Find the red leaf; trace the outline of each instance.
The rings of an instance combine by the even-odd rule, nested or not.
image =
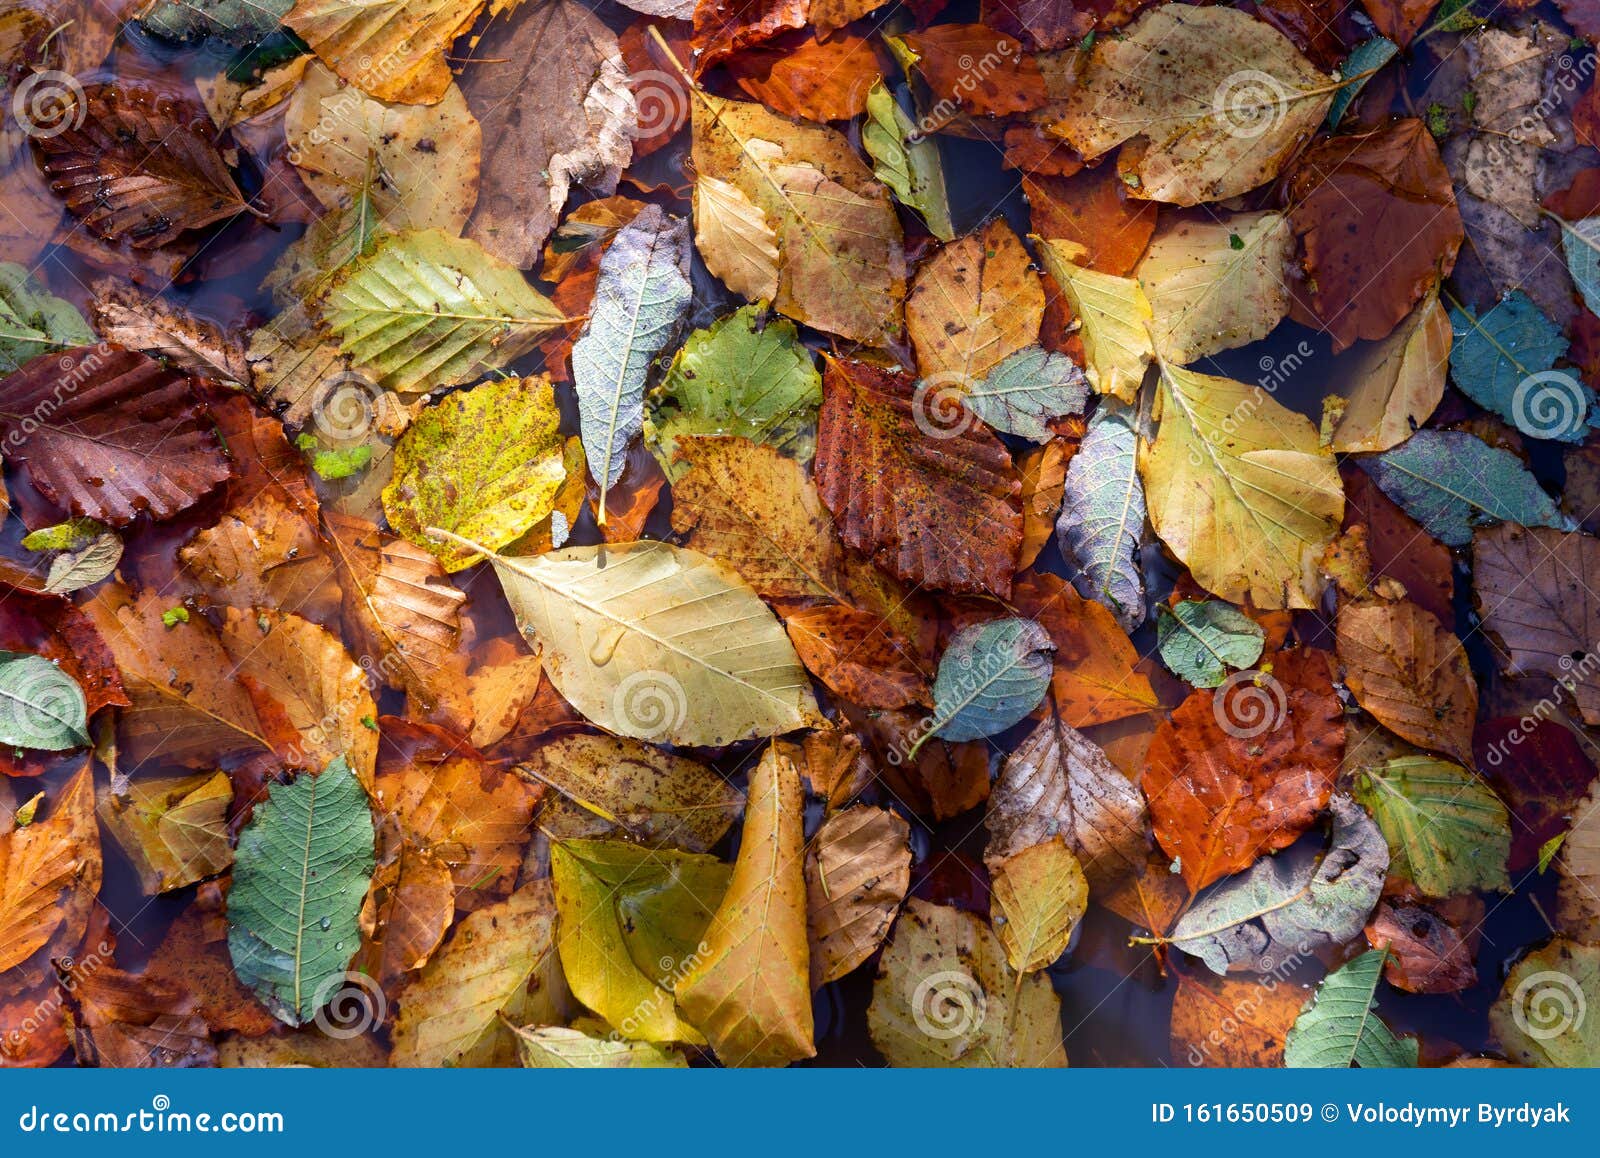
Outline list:
[[[1522,872],[1536,864],[1540,848],[1547,841],[1569,830],[1571,814],[1597,775],[1595,767],[1575,733],[1556,721],[1527,716],[1496,718],[1482,722],[1475,731],[1474,746],[1477,767],[1484,773],[1512,814],[1512,841],[1509,868],[1512,873]]]

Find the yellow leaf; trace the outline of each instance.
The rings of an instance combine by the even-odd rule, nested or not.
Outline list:
[[[1237,603],[1247,599],[1260,609],[1315,607],[1323,585],[1317,562],[1340,526],[1345,502],[1335,460],[1320,445],[1317,431],[1308,420],[1277,403],[1264,388],[1163,365],[1157,404],[1158,431],[1154,442],[1142,444],[1140,464],[1151,521],[1159,536],[1207,591]]]
[[[219,772],[182,777],[139,777],[128,782],[125,797],[108,793],[99,802],[97,814],[133,864],[147,896],[174,890],[225,870],[234,860],[227,833],[227,812],[234,795],[228,774]]]
[[[1452,341],[1451,323],[1434,287],[1403,323],[1384,340],[1367,345],[1339,363],[1338,379],[1350,383],[1343,413],[1332,435],[1332,450],[1342,453],[1383,451],[1402,443],[1431,415],[1442,399]]]
[[[432,104],[441,100],[453,81],[445,54],[454,41],[470,29],[484,5],[484,0],[298,0],[284,21],[324,62],[344,79],[379,99],[410,104]]]
[[[701,175],[695,184],[693,206],[696,244],[709,270],[724,282],[728,289],[750,301],[771,300],[776,296],[779,278],[777,236],[761,209],[733,185],[709,175]]]
[[[1053,963],[1065,950],[1073,932],[1087,909],[1089,887],[1078,861],[1059,834],[1006,857],[992,868],[991,919],[1011,967],[1021,973],[1035,972]]]
[[[728,889],[705,934],[706,951],[676,989],[678,1001],[686,1019],[704,1033],[723,1063],[730,1066],[780,1065],[814,1055],[803,853],[803,805],[799,773],[792,761],[774,746],[768,748],[751,776],[741,848]]]
[[[1096,391],[1131,404],[1135,402],[1147,367],[1154,357],[1150,328],[1155,314],[1138,280],[1101,273],[1078,264],[1079,249],[1070,242],[1037,239],[1043,264],[1064,293],[1080,326],[1087,365],[1085,371]]]

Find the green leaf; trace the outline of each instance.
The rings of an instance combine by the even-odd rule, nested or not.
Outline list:
[[[461,384],[487,370],[498,369],[532,347],[542,335],[561,326],[566,320],[550,302],[528,285],[520,270],[487,254],[474,242],[435,229],[385,235],[335,275],[319,308],[321,317],[345,356],[387,388],[408,394]]]
[[[1077,568],[1072,580],[1080,594],[1109,608],[1125,631],[1132,631],[1146,618],[1143,575],[1134,557],[1146,516],[1143,484],[1137,469],[1138,440],[1131,409],[1111,398],[1102,398],[1067,472],[1061,512],[1055,527],[1064,557]]]
[[[1524,293],[1516,290],[1479,318],[1466,308],[1451,308],[1453,342],[1449,357],[1453,382],[1475,401],[1504,418],[1523,433],[1536,438],[1575,442],[1583,440],[1594,395],[1572,372],[1551,369],[1568,348],[1567,339]]]
[[[710,856],[668,849],[652,850],[621,841],[571,840],[551,845],[551,871],[559,919],[557,944],[567,981],[577,999],[626,1036],[650,1042],[701,1041],[700,1035],[679,1018],[671,992],[692,963],[706,928],[727,887],[732,868]]]
[[[1326,126],[1331,131],[1336,130],[1345,113],[1375,73],[1397,54],[1399,49],[1395,43],[1382,36],[1376,36],[1360,43],[1350,52],[1340,70],[1342,78],[1352,78],[1336,93],[1330,106]]]
[[[995,366],[984,380],[972,386],[965,397],[967,407],[988,425],[999,431],[1042,443],[1053,437],[1045,421],[1082,412],[1088,400],[1089,384],[1084,372],[1066,355],[1047,351],[1036,344],[1014,352]]]
[[[191,40],[213,36],[238,47],[249,47],[277,30],[280,22],[293,6],[293,0],[162,0],[139,17],[139,23],[149,32],[168,39]]]
[[[28,533],[21,541],[24,548],[33,551],[58,550],[72,550],[82,547],[109,529],[106,525],[90,518],[75,518]]]
[[[372,458],[372,448],[367,444],[335,450],[315,450],[311,458],[311,466],[318,476],[327,481],[335,481],[350,477],[366,469]]]
[[[1048,632],[1032,619],[1006,618],[970,626],[957,633],[941,657],[934,684],[936,728],[930,733],[952,741],[976,739],[996,734],[1025,718],[1042,700],[1051,680],[1055,647]]]
[[[506,378],[454,393],[423,411],[395,446],[393,479],[381,494],[385,514],[396,532],[439,557],[447,571],[458,571],[478,560],[477,551],[427,535],[425,527],[439,527],[497,550],[515,541],[549,514],[566,475],[559,412],[549,380]]]
[[[900,201],[918,212],[934,236],[947,243],[955,238],[946,191],[941,156],[936,138],[920,134],[915,124],[900,106],[892,93],[879,81],[869,92],[862,130],[862,143],[873,160],[875,176],[892,189]]]
[[[604,524],[607,491],[622,476],[628,445],[643,427],[643,392],[651,364],[667,345],[686,313],[690,300],[688,223],[651,205],[618,233],[601,261],[589,320],[572,350],[572,376],[578,400],[581,434],[591,474],[600,486],[598,520]]]
[[[688,466],[674,460],[676,439],[700,435],[735,436],[771,446],[804,463],[814,454],[816,414],[821,402],[821,378],[808,351],[800,342],[793,322],[783,318],[768,318],[760,306],[747,306],[690,335],[674,358],[666,380],[650,395],[646,440],[670,481],[676,483]]]
[[[1173,673],[1198,688],[1213,688],[1222,684],[1230,669],[1240,670],[1252,667],[1260,657],[1266,636],[1260,625],[1230,604],[1216,600],[1183,600],[1174,607],[1160,606],[1158,618],[1158,644],[1163,661]]]
[[[353,771],[341,756],[317,775],[304,772],[287,785],[272,785],[239,838],[228,905],[230,954],[236,974],[282,1022],[297,1026],[311,1019],[341,986],[348,965],[360,944],[359,913],[374,864],[374,825],[365,794]]]
[[[1284,1065],[1289,1068],[1410,1068],[1418,1066],[1418,1044],[1415,1038],[1396,1036],[1372,1009],[1377,988],[1388,953],[1386,949],[1367,951],[1327,976],[1286,1035]]]
[[[1381,894],[1390,856],[1380,829],[1348,795],[1338,794],[1329,802],[1333,820],[1329,849],[1322,851],[1300,841],[1283,852],[1257,861],[1248,870],[1220,882],[1201,894],[1174,927],[1166,940],[1180,949],[1201,958],[1219,976],[1233,969],[1269,973],[1291,959],[1345,942],[1360,933]]]
[[[94,343],[97,336],[73,305],[54,296],[20,264],[0,262],[0,374],[9,374],[34,357],[55,350],[66,349]]]
[[[1433,756],[1395,758],[1380,766],[1363,769],[1356,782],[1355,794],[1371,811],[1389,844],[1394,875],[1412,881],[1425,896],[1443,898],[1478,889],[1509,890],[1508,862],[1511,837],[1509,816],[1504,805],[1489,787],[1465,768]]]
[[[558,1026],[545,1026],[515,1029],[520,1060],[524,1068],[576,1069],[686,1068],[688,1063],[681,1053],[645,1042],[631,1041],[590,1035],[577,1029]]]
[[[1453,548],[1471,543],[1473,527],[1505,521],[1528,527],[1575,528],[1513,453],[1489,445],[1468,432],[1422,429],[1402,444],[1375,457],[1358,460],[1384,493],[1424,527],[1428,534]]]
[[[83,691],[73,678],[47,659],[35,654],[0,651],[0,743],[15,747],[52,751],[59,751],[89,744],[86,701]]]

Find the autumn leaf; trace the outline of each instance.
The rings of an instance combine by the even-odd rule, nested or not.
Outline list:
[[[688,1063],[681,1053],[647,1043],[591,1036],[579,1030],[560,1026],[515,1028],[519,1054],[523,1067],[557,1069],[686,1068]]]
[[[335,565],[323,545],[315,524],[273,492],[265,491],[200,532],[177,553],[184,568],[216,602],[268,607],[283,606],[296,608],[302,616],[325,624],[337,616],[341,598]]]
[[[1062,953],[1087,908],[1089,889],[1082,868],[1062,837],[1058,835],[1007,856],[992,866],[992,922],[1012,968],[1021,973],[1037,972],[1055,961]]]
[[[0,970],[14,971],[44,946],[59,942],[60,951],[70,954],[81,940],[102,878],[101,851],[94,811],[94,785],[87,763],[51,798],[46,815],[28,825],[0,835]]]
[[[919,133],[916,123],[881,80],[869,91],[866,101],[866,118],[862,127],[862,145],[873,159],[875,177],[893,190],[897,199],[918,212],[931,233],[943,241],[953,241],[955,233],[950,217],[947,186],[941,155],[936,141]]]
[[[731,1066],[780,1065],[814,1055],[803,853],[803,820],[799,773],[792,761],[771,746],[751,775],[740,853],[724,896],[704,934],[705,949],[674,991],[685,1018],[704,1033],[722,1062]]]
[[[199,1015],[191,998],[177,990],[109,966],[81,970],[59,966],[63,987],[71,994],[75,1015],[74,1045],[80,1064],[112,1068],[170,1068],[215,1065],[217,1053],[204,1018]]]
[[[898,37],[899,53],[928,85],[937,99],[975,115],[996,116],[1030,111],[1046,104],[1050,94],[1039,64],[1014,41],[980,24],[941,24]]]
[[[1492,791],[1468,770],[1446,761],[1425,757],[1409,757],[1362,769],[1356,782],[1356,797],[1368,806],[1386,836],[1392,852],[1391,872],[1413,883],[1424,896],[1442,898],[1477,889],[1503,889],[1510,886],[1506,868],[1510,842],[1508,812]]]
[[[1341,371],[1340,380],[1349,384],[1343,397],[1343,407],[1332,435],[1331,446],[1337,452],[1385,451],[1408,439],[1436,409],[1444,393],[1446,364],[1451,351],[1451,326],[1435,290],[1430,290],[1410,316],[1385,339],[1349,354],[1348,377]]]
[[[907,642],[895,635],[878,615],[839,603],[830,603],[786,612],[784,626],[803,665],[833,693],[864,708],[891,710],[917,705],[932,706],[927,677]]]
[[[1338,651],[1345,670],[1345,683],[1358,702],[1381,723],[1412,743],[1451,755],[1463,763],[1472,763],[1472,735],[1478,704],[1477,686],[1461,643],[1428,612],[1410,602],[1345,605],[1338,617]]]
[[[23,266],[7,261],[0,264],[0,370],[11,374],[35,357],[54,351],[68,350],[95,342],[95,333],[72,304],[50,294],[45,286]],[[107,335],[108,340],[117,340],[115,335]]]
[[[1135,401],[1147,367],[1155,356],[1151,331],[1155,315],[1142,285],[1135,279],[1101,272],[1081,264],[1086,252],[1076,242],[1037,239],[1044,266],[1058,285],[1078,322],[1086,359],[1085,370],[1096,391],[1131,405]]]
[[[1283,1065],[1283,1038],[1303,1006],[1304,994],[1297,988],[1282,983],[1268,987],[1256,978],[1219,977],[1209,973],[1179,971],[1172,1005],[1170,1035],[1173,1058],[1182,1058],[1189,1066],[1262,1068],[1277,1069]]]
[[[742,91],[779,114],[797,119],[822,122],[850,119],[864,112],[872,85],[881,82],[884,65],[873,42],[847,32],[825,39],[814,36],[795,42],[789,36],[765,47],[739,55],[729,68]]]
[[[1079,597],[1073,589],[1053,574],[1035,573],[1022,577],[1015,586],[1014,598],[1019,610],[1034,617],[1047,631],[1056,650],[1051,689],[1057,710],[1069,725],[1079,727],[1111,722],[1150,711],[1160,704],[1147,676],[1136,669],[1139,655],[1108,609]]]
[[[1418,1045],[1415,1039],[1396,1036],[1372,1010],[1377,987],[1387,955],[1385,950],[1372,950],[1343,965],[1326,977],[1285,1038],[1285,1066],[1293,1068],[1347,1068],[1354,1065],[1364,1069],[1414,1067],[1418,1064]]]
[[[968,389],[1011,355],[1036,342],[1045,304],[1044,294],[1021,243],[1003,219],[995,219],[980,232],[946,244],[918,268],[906,298],[906,324],[923,380],[948,381]]]
[[[1600,1038],[1592,1022],[1569,1011],[1590,1006],[1600,990],[1600,951],[1594,946],[1559,937],[1521,958],[1505,977],[1499,996],[1489,1011],[1489,1023],[1495,1039],[1512,1059],[1525,1066],[1590,1067],[1600,1058]]]
[[[832,814],[810,842],[805,861],[811,984],[813,990],[848,974],[880,948],[910,886],[911,854],[908,823],[893,812],[858,804]]]
[[[1080,594],[1111,610],[1124,630],[1134,630],[1145,618],[1143,574],[1135,558],[1145,518],[1144,484],[1137,469],[1138,437],[1129,411],[1107,399],[1099,405],[1090,420],[1080,448],[1068,467],[1056,533],[1064,556],[1074,566],[1073,581]]]
[[[1600,928],[1600,902],[1596,902],[1596,885],[1600,883],[1600,812],[1595,807],[1600,798],[1600,788],[1592,788],[1574,807],[1576,820],[1564,835],[1556,864],[1560,880],[1558,898],[1560,926],[1583,940],[1592,942]]]
[[[133,864],[145,893],[151,895],[178,889],[228,869],[234,858],[227,830],[227,815],[234,793],[226,773],[216,772],[175,778],[145,777],[129,781],[124,794],[114,791],[102,797],[97,808],[98,816]]]
[[[442,99],[452,80],[445,54],[455,40],[470,28],[483,8],[482,0],[380,0],[377,4],[338,0],[298,0],[283,21],[332,69],[344,79],[377,99],[408,104],[433,104]],[[382,69],[371,67],[378,60],[385,63]]]

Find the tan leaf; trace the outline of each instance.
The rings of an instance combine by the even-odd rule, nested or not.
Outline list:
[[[944,245],[918,268],[906,300],[906,325],[923,379],[948,374],[963,386],[981,382],[993,367],[1011,354],[1038,341],[1045,305],[1044,293],[1025,249],[1003,218],[995,218],[979,233]]]
[[[1019,570],[1026,570],[1034,564],[1054,529],[1061,508],[1068,465],[1073,453],[1066,438],[1054,438],[1041,446],[1028,450],[1017,465],[1023,483],[1020,496],[1023,515],[1023,536],[1018,563]]]
[[[1060,957],[1088,907],[1089,887],[1078,861],[1061,836],[1057,835],[1005,857],[993,866],[991,884],[991,921],[1013,969],[1024,974],[1041,970]]]
[[[1085,358],[1085,372],[1096,391],[1133,405],[1147,368],[1154,357],[1150,327],[1154,320],[1153,309],[1138,279],[1111,275],[1083,265],[1088,252],[1071,241],[1041,240],[1039,251],[1046,269],[1059,286],[1079,323]]]
[[[217,1053],[205,1021],[195,1009],[193,999],[174,988],[120,970],[104,961],[62,971],[62,985],[70,994],[75,1010],[75,1049],[81,1064],[109,1068],[171,1068],[215,1065]]]
[[[474,746],[483,751],[511,732],[522,713],[536,698],[540,684],[542,662],[539,655],[516,655],[506,662],[488,664],[478,667],[468,679],[467,696],[471,706],[473,725],[469,738]]]
[[[1178,971],[1171,1016],[1171,1047],[1174,1063],[1180,1059],[1191,1066],[1282,1068],[1285,1038],[1307,998],[1303,989],[1275,976],[1260,978],[1219,977],[1204,969],[1194,973]]]
[[[779,1065],[814,1055],[804,870],[803,804],[798,769],[775,747],[769,747],[751,776],[740,852],[726,893],[703,937],[707,950],[676,987],[676,998],[686,1020],[704,1033],[723,1063],[730,1066]]]
[[[88,310],[95,331],[107,341],[156,356],[192,375],[211,377],[222,383],[249,384],[250,374],[242,342],[211,321],[125,283],[104,278],[94,284]]]
[[[422,968],[442,942],[456,913],[455,888],[450,867],[432,852],[396,841],[391,857],[378,865],[360,915],[363,944],[350,968],[375,978],[384,988],[407,973]]]
[[[810,983],[814,990],[851,972],[881,946],[910,885],[911,854],[907,821],[889,811],[860,804],[834,814],[814,836],[805,863],[810,953]]]
[[[737,187],[710,175],[701,175],[695,183],[693,206],[696,244],[708,269],[732,291],[750,301],[771,300],[776,297],[779,281],[777,235],[762,210]]]
[[[125,793],[106,793],[99,802],[98,815],[135,868],[147,896],[175,890],[222,871],[234,863],[227,830],[228,809],[234,797],[231,782],[225,772],[183,777],[140,777],[127,782]]]
[[[1343,412],[1332,434],[1332,450],[1343,453],[1384,451],[1406,440],[1435,411],[1443,395],[1452,336],[1450,319],[1440,303],[1435,286],[1401,326],[1382,341],[1363,347],[1340,364],[1337,381],[1349,383]]]
[[[1478,690],[1465,652],[1458,638],[1429,612],[1405,600],[1344,605],[1336,622],[1338,655],[1345,668],[1345,683],[1354,698],[1385,727],[1418,746],[1448,754],[1469,767],[1475,765],[1472,741],[1478,706]]]

